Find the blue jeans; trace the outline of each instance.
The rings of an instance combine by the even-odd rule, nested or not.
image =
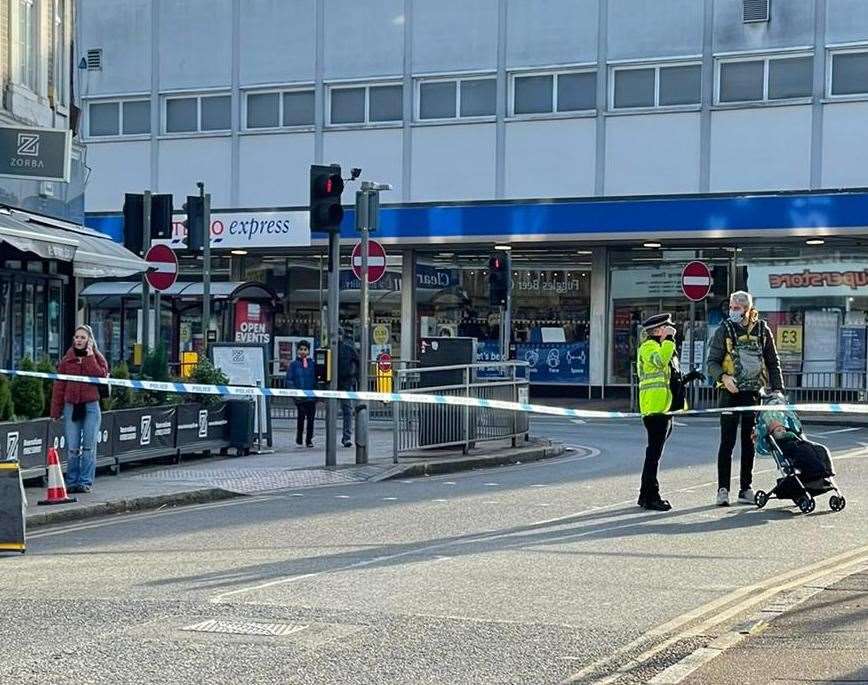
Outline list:
[[[79,421],[73,420],[73,404],[66,404],[64,410],[64,426],[66,445],[67,463],[67,485],[92,486],[95,477],[96,459],[97,435],[101,425],[101,411],[99,401],[87,402],[85,418]]]

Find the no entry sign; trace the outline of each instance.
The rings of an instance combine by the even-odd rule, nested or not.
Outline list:
[[[702,300],[709,294],[712,282],[710,269],[704,262],[698,261],[692,261],[685,266],[682,272],[682,289],[686,297],[692,301],[697,302]]]
[[[177,281],[178,267],[177,257],[171,248],[163,244],[158,244],[150,247],[145,257],[151,269],[146,275],[149,285],[157,291],[163,291],[171,287]]]
[[[368,240],[368,283],[371,284],[375,283],[381,279],[385,273],[386,269],[386,253],[383,246],[378,242],[374,240]],[[352,270],[355,276],[361,280],[361,264],[362,260],[361,249],[361,241],[354,246],[352,253]]]

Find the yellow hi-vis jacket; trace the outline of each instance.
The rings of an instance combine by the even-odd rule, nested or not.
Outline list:
[[[661,343],[653,339],[648,339],[639,348],[637,354],[637,371],[639,382],[639,398],[640,410],[643,415],[664,413],[670,410],[673,399],[670,383],[672,367],[671,363],[676,351],[675,343],[671,340],[665,340]]]

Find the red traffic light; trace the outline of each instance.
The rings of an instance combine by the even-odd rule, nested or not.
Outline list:
[[[337,174],[321,175],[316,182],[316,191],[318,196],[323,197],[327,197],[340,196],[344,189],[344,183],[340,175]]]

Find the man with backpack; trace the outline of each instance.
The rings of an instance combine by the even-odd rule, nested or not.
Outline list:
[[[722,408],[753,406],[759,405],[761,390],[783,392],[783,381],[780,360],[774,344],[774,337],[767,323],[759,318],[759,312],[754,308],[752,295],[743,291],[736,291],[729,298],[729,315],[716,330],[709,347],[707,365],[708,374],[719,390],[718,406]],[[754,457],[753,431],[756,419],[755,411],[729,411],[721,414],[721,435],[718,456],[718,489],[715,503],[719,506],[728,506],[730,502],[729,494],[732,456],[740,424],[741,428],[741,446],[739,503],[754,504],[754,493],[751,486]]]

